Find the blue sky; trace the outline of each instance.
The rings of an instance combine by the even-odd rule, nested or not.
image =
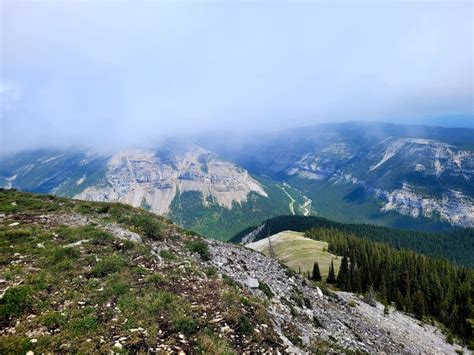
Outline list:
[[[350,2],[190,1],[186,2],[88,1],[9,1],[1,0],[1,146],[2,152],[51,145],[83,144],[98,147],[111,147],[155,142],[164,136],[190,134],[219,129],[252,130],[274,129],[328,121],[369,120],[408,122],[426,122],[433,118],[449,125],[449,117],[473,118],[473,3],[456,1]]]

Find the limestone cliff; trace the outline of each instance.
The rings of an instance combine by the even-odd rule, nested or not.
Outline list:
[[[188,191],[197,191],[202,193],[204,206],[210,200],[226,208],[231,208],[233,203],[241,204],[246,201],[249,193],[254,192],[267,198],[267,194],[261,185],[249,175],[247,171],[227,161],[221,159],[197,145],[183,151],[126,150],[115,154],[109,159],[104,179],[99,183],[87,188],[74,197],[80,199],[98,201],[118,201],[132,205],[145,207],[158,214],[166,214],[169,210],[170,205],[176,195]]]

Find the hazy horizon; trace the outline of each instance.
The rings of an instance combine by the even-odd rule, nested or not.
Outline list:
[[[0,154],[43,147],[81,146],[108,149],[124,146],[152,144],[167,137],[188,137],[210,131],[253,132],[299,127],[325,122],[372,121],[452,127],[474,127],[473,70],[473,3],[467,2],[339,2],[333,3],[199,2],[61,2],[31,1],[17,2],[1,1],[1,58],[0,69],[1,121]]]

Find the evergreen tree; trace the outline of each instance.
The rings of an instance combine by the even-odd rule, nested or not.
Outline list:
[[[312,274],[312,280],[317,281],[321,281],[322,278],[321,275],[319,267],[319,264],[316,262],[314,262]]]
[[[331,263],[329,267],[329,271],[328,276],[326,282],[326,283],[331,284],[335,284],[336,282],[336,278],[335,273],[333,260],[331,260]]]
[[[468,345],[474,343],[474,270],[458,266],[444,259],[434,258],[407,250],[397,250],[386,244],[355,236],[336,229],[322,228],[306,232],[307,237],[328,242],[328,251],[337,255],[343,255],[338,276],[336,280],[333,263],[329,266],[328,284],[336,283],[341,290],[364,293],[372,289],[372,293],[386,306],[386,311],[389,311],[388,305],[395,301],[397,309],[413,313],[419,318],[430,317],[444,324],[448,331]]]
[[[413,311],[417,318],[421,319],[425,316],[426,312],[425,299],[422,292],[419,290],[417,290],[414,295],[413,298]]]
[[[337,285],[338,287],[347,291],[352,291],[350,280],[349,269],[348,261],[348,257],[345,255],[342,259],[341,264],[337,278]]]

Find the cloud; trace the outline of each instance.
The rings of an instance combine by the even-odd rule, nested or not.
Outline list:
[[[12,110],[21,98],[21,91],[18,85],[11,82],[4,82],[0,81],[0,110],[6,112]]]
[[[6,1],[2,3],[1,60],[1,80],[22,89],[2,103],[3,152],[49,145],[89,145],[95,147],[115,147],[121,145],[151,144],[166,136],[189,135],[211,130],[268,130],[318,122],[356,119],[421,121],[429,117],[452,115],[473,115],[473,4],[468,2],[338,2],[334,3],[192,2],[20,2]]]

